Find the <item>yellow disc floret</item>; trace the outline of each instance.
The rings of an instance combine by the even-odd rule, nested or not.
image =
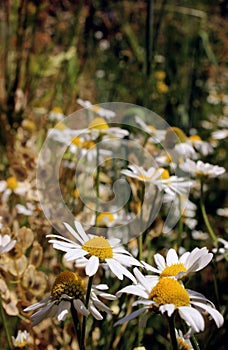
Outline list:
[[[177,263],[175,264],[174,264],[170,266],[166,266],[166,267],[162,272],[160,275],[160,278],[166,277],[170,277],[175,276],[179,273],[182,272],[186,272],[187,270],[185,266],[181,263]]]
[[[101,130],[105,130],[109,128],[108,124],[107,123],[104,118],[98,117],[96,118],[90,122],[89,127],[89,129],[97,129],[103,131]]]
[[[90,255],[97,256],[101,261],[105,261],[105,259],[114,257],[113,256],[113,252],[108,240],[103,237],[95,237],[88,240],[84,245],[83,243],[82,249],[83,249],[90,253]]]
[[[10,177],[6,180],[7,188],[13,190],[15,190],[18,186],[18,185],[17,181],[15,177],[12,176]]]
[[[185,289],[179,282],[172,278],[168,277],[164,278],[162,278],[151,291],[149,297],[149,299],[157,303],[158,305],[159,306],[167,304],[174,304],[176,308],[182,306],[186,306],[190,305],[190,300],[188,292]]]
[[[98,226],[102,226],[108,224],[106,223],[110,223],[114,221],[114,215],[112,213],[108,212],[104,212],[100,213],[97,217],[97,221],[96,222]]]
[[[86,288],[84,280],[79,276],[75,273],[68,271],[64,271],[59,274],[54,283],[51,292],[52,300],[59,300],[62,295],[65,294],[75,299],[78,299],[83,300],[84,297],[86,293]]]

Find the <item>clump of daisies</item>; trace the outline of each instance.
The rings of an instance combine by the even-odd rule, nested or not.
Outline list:
[[[186,288],[182,279],[191,273],[195,273],[199,271],[209,264],[212,259],[213,255],[205,248],[196,248],[190,252],[186,252],[179,257],[174,249],[170,249],[167,254],[166,259],[160,254],[155,254],[154,258],[156,267],[150,265],[144,262],[141,263],[145,269],[143,273],[136,267],[133,269],[137,283],[124,287],[117,292],[118,298],[124,293],[130,294],[136,296],[137,300],[133,302],[132,306],[138,306],[137,310],[117,321],[116,326],[133,319],[144,313],[144,321],[154,313],[158,313],[168,318],[172,343],[177,341],[175,334],[175,316],[178,314],[185,324],[187,329],[184,336],[187,339],[196,333],[204,331],[205,327],[204,315],[208,315],[214,321],[217,327],[221,327],[224,322],[222,314],[215,308],[214,304],[203,295],[195,291]],[[146,269],[149,273],[145,274]]]

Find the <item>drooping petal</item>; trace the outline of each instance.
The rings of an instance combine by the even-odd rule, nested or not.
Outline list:
[[[145,307],[144,307],[140,308],[140,309],[133,312],[127,316],[126,316],[115,323],[114,326],[117,326],[129,321],[130,320],[131,320],[137,317],[142,313],[146,311],[148,309]]]
[[[198,307],[208,312],[210,315],[214,320],[218,328],[222,326],[224,322],[224,319],[222,315],[219,311],[212,307],[206,304],[198,302],[192,302],[192,303],[195,307],[199,306]]]
[[[86,271],[85,269],[86,275],[91,276],[92,276],[97,272],[99,265],[99,258],[96,256],[91,256],[88,261],[86,265]]]
[[[193,332],[198,332],[196,333],[203,331],[205,326],[204,320],[200,312],[195,309],[191,307],[186,306],[182,306],[178,308],[178,311],[182,319],[184,319],[187,324],[192,328]]]

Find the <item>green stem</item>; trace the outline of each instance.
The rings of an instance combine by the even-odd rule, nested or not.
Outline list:
[[[218,240],[212,228],[208,219],[208,217],[206,211],[204,201],[203,190],[203,186],[204,184],[202,179],[201,182],[201,190],[200,205],[201,211],[203,216],[204,222],[206,226],[212,240],[216,246],[216,248],[218,244]]]
[[[181,245],[181,241],[183,233],[183,222],[181,213],[182,209],[181,202],[181,196],[179,196],[179,206],[180,218],[178,224],[178,228],[177,243],[177,252],[178,250],[179,249]]]
[[[178,350],[178,346],[175,332],[175,325],[174,318],[174,314],[172,314],[171,317],[168,317],[168,321],[169,327],[170,336],[172,347],[173,350]]]
[[[82,325],[81,335],[80,342],[80,350],[85,350],[85,343],[86,325],[86,316],[83,316]],[[87,289],[86,295],[86,299],[85,304],[86,308],[88,308],[90,295],[94,276],[90,276],[89,279]]]
[[[9,349],[12,349],[12,345],[10,336],[8,330],[5,314],[2,303],[2,299],[0,295],[0,316],[1,316],[4,329],[6,336]]]
[[[99,157],[99,144],[100,138],[98,138],[98,140],[96,144],[96,179],[95,183],[96,189],[96,203],[95,220],[95,227],[97,224],[97,219],[99,211],[99,193],[100,195],[99,188],[99,180],[100,174]]]
[[[200,348],[197,340],[195,336],[193,334],[190,339],[193,346],[194,350],[200,350]]]
[[[71,304],[71,313],[73,321],[75,331],[77,336],[78,342],[79,344],[80,342],[81,334],[80,329],[80,325],[77,312],[73,304],[73,301]]]

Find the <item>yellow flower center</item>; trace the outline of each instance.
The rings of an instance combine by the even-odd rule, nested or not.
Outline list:
[[[52,112],[62,114],[63,112],[61,107],[54,107],[52,110]]]
[[[89,149],[95,146],[95,143],[93,141],[87,140],[88,141],[84,141],[82,145],[83,148],[88,149]]]
[[[170,178],[169,171],[166,169],[165,168],[160,176],[161,181],[162,180],[166,180]]]
[[[178,263],[174,264],[170,266],[166,266],[166,267],[162,272],[160,275],[160,278],[167,277],[175,276],[179,273],[182,272],[186,272],[187,270],[185,266],[181,263]]]
[[[55,129],[62,131],[66,129],[66,125],[64,123],[60,122],[55,126]]]
[[[193,135],[189,137],[189,141],[190,139],[194,144],[194,141],[201,141],[203,140],[199,137],[201,136],[195,135]]]
[[[177,336],[177,340],[180,350],[191,350],[190,346],[184,341],[185,340]]]
[[[149,297],[149,299],[157,303],[159,306],[167,304],[174,304],[176,308],[182,306],[186,306],[190,305],[190,300],[189,295],[185,289],[179,282],[172,278],[168,277],[160,279],[160,280],[157,284],[151,291]]]
[[[108,221],[109,223],[114,221],[114,217],[112,213],[108,212],[102,212],[104,213],[100,213],[97,217],[97,221],[96,222],[98,226],[100,226],[105,225]]]
[[[155,78],[158,80],[164,80],[166,76],[166,73],[163,71],[159,70],[155,72]]]
[[[12,176],[13,177],[9,177],[6,181],[8,190],[9,189],[14,190],[18,187],[18,184],[16,178]]]
[[[82,247],[82,249],[83,249],[90,253],[90,255],[97,256],[101,261],[105,261],[105,259],[112,258],[113,256],[113,252],[108,240],[103,237],[93,237],[85,243]]]
[[[14,341],[13,343],[14,347],[21,348],[25,347],[27,344],[27,340],[26,339],[24,340],[18,341]]]
[[[62,295],[65,294],[75,299],[78,299],[83,300],[84,297],[86,293],[86,288],[85,283],[82,278],[75,273],[68,271],[64,271],[59,274],[54,283],[51,292],[52,300],[59,300]]]
[[[74,137],[71,141],[73,144],[79,147],[82,145],[82,142],[80,137]]]
[[[154,127],[151,125],[146,126],[153,132],[156,130],[155,127]]]
[[[169,128],[168,128],[166,133],[165,140],[165,147],[170,149],[174,147],[176,144],[183,143],[187,141],[187,137],[183,131],[177,127],[171,127]]]
[[[95,112],[95,113],[100,111],[102,108],[100,106],[94,105],[90,108]]]
[[[144,181],[148,181],[152,178],[151,177],[141,174],[139,176],[138,174],[138,179]]]
[[[93,129],[104,130],[108,129],[109,127],[107,123],[104,118],[98,117],[96,118],[92,121],[91,121],[89,125],[89,129]]]

